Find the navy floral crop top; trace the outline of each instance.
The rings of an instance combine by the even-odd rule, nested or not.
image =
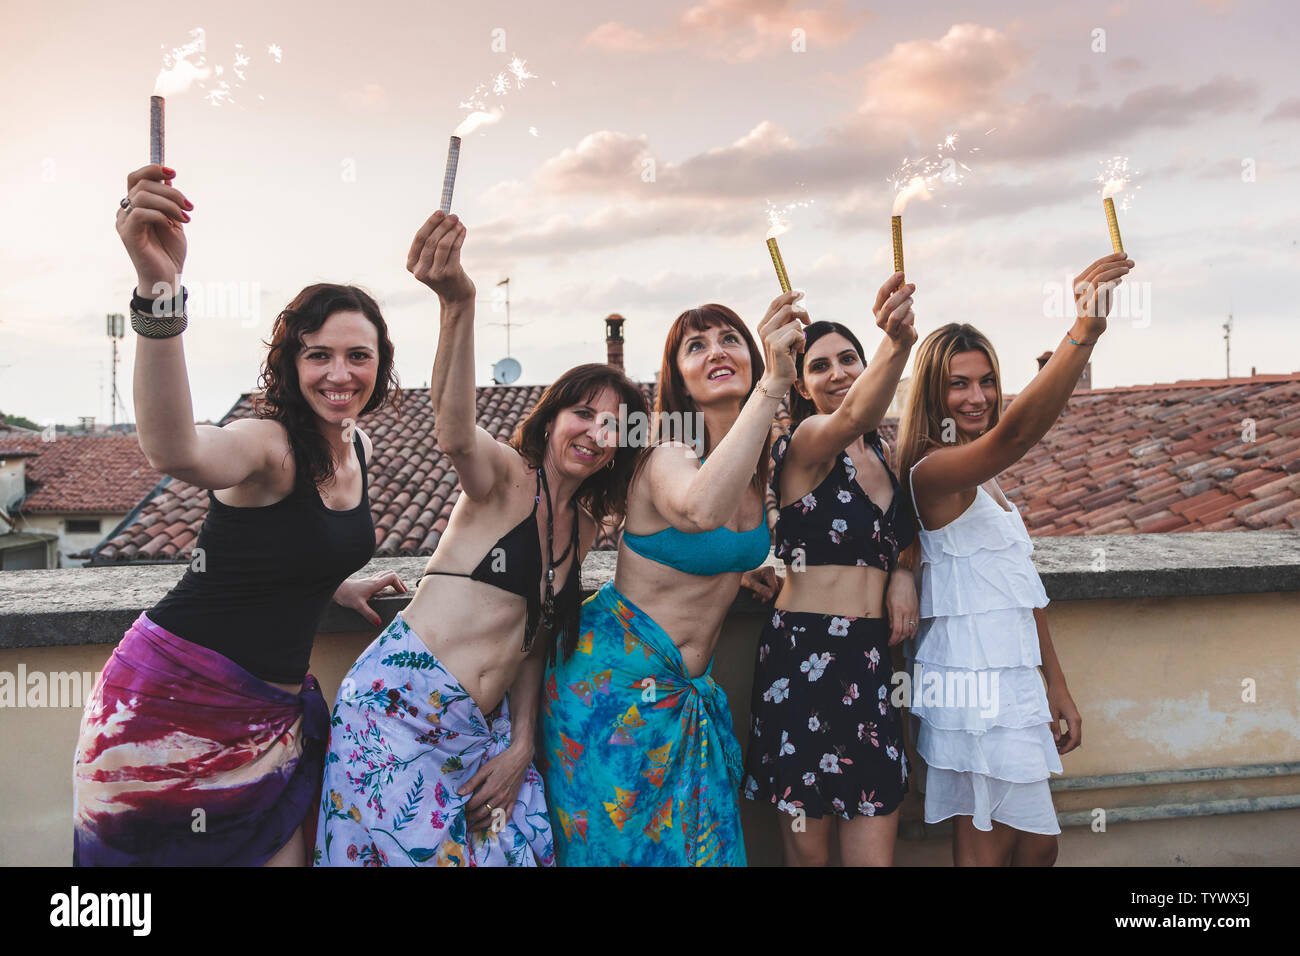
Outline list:
[[[894,492],[889,507],[883,511],[871,500],[856,479],[856,469],[847,453],[838,455],[836,466],[818,486],[800,499],[780,508],[774,532],[776,543],[775,557],[788,563],[795,561],[798,550],[806,566],[833,565],[868,566],[891,572],[897,565],[898,556],[915,538],[915,529],[912,509],[896,477],[886,462],[878,433],[874,430],[865,438],[889,473]],[[782,467],[789,447],[790,435],[779,437],[772,450],[773,466],[771,484],[779,505]]]

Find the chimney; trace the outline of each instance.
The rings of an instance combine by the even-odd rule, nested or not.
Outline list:
[[[605,318],[607,354],[607,363],[624,372],[624,348],[623,325],[626,320],[620,314],[611,314]]]
[[[1086,364],[1080,377],[1073,391],[1091,390],[1091,361],[1089,360]],[[1040,372],[1052,355],[1052,351],[1046,351],[1037,357],[1037,364]]]

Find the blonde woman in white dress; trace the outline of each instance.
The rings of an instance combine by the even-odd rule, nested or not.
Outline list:
[[[1075,280],[1076,320],[1045,366],[1004,412],[996,353],[987,339],[969,324],[949,324],[929,334],[916,352],[910,395],[898,435],[900,474],[908,474],[918,518],[920,625],[909,653],[914,662],[912,712],[918,719],[917,753],[926,764],[925,821],[933,824],[952,817],[955,866],[1050,866],[1056,861],[1059,828],[1048,782],[1051,773],[1062,773],[1060,756],[1080,746],[1082,722],[1053,647],[1044,610],[1048,600],[1030,557],[1033,547],[1019,511],[1007,502],[995,479],[1040,441],[1062,412],[1106,323],[1113,290],[1134,265],[1121,253],[1098,259]],[[975,700],[925,694],[926,686],[976,689]]]

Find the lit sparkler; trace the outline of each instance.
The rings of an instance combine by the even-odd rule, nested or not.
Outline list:
[[[1115,156],[1102,164],[1102,170],[1094,181],[1100,184],[1104,210],[1114,252],[1124,253],[1122,242],[1117,220],[1115,196],[1123,194],[1118,209],[1127,211],[1130,206],[1135,192],[1140,189],[1140,185],[1132,185],[1135,177],[1141,174],[1139,170],[1130,171],[1127,157]]]

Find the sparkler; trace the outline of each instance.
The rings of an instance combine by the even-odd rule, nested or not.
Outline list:
[[[905,158],[889,180],[895,191],[891,220],[891,236],[894,268],[896,272],[904,272],[904,259],[902,237],[902,213],[910,200],[916,198],[927,200],[932,197],[931,189],[936,188],[939,182],[960,186],[964,179],[964,174],[971,171],[969,166],[957,159],[959,133],[949,133],[936,147],[937,153],[914,159]],[[967,150],[970,154],[979,150],[978,146]]]
[[[165,131],[165,100],[163,96],[153,94],[150,98],[150,164],[160,165],[164,163]]]
[[[1135,176],[1140,175],[1139,171],[1130,172],[1127,157],[1116,156],[1103,164],[1102,171],[1094,180],[1100,184],[1104,210],[1114,252],[1124,253],[1117,217],[1115,201],[1113,197],[1123,192],[1132,183]],[[1131,202],[1132,196],[1141,186],[1134,186],[1130,192],[1125,193],[1119,208],[1127,210]]]
[[[765,239],[782,291],[788,293],[792,290],[776,238],[790,228],[786,215],[795,209],[812,205],[815,200],[799,200],[779,206],[769,200],[767,200],[767,216],[770,227]]]
[[[449,143],[440,208],[444,215],[449,214],[452,200],[458,164],[461,141],[461,137],[457,135],[451,135]]]
[[[782,291],[788,293],[792,289],[775,236],[768,235],[766,242]]]
[[[516,90],[523,88],[525,80],[537,78],[536,74],[529,72],[525,61],[516,56],[511,59],[507,72],[498,72],[489,83],[480,83],[467,99],[459,103],[460,107],[471,111],[456,128],[450,138],[444,176],[440,208],[444,214],[449,214],[455,184],[462,138],[471,134],[480,128],[498,122],[504,114],[503,108],[495,105],[489,108],[486,101],[488,95],[500,97],[510,92],[510,77],[514,80]],[[530,128],[530,133],[537,136],[535,128]]]

